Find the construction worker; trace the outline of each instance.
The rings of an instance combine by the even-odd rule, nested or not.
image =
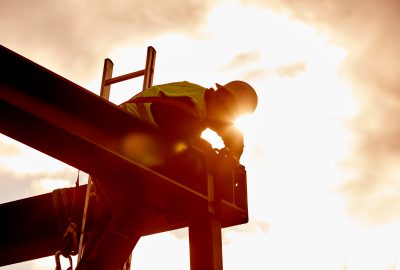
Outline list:
[[[241,81],[233,81],[223,85],[216,84],[216,89],[203,87],[189,82],[178,82],[154,86],[146,89],[121,105],[122,108],[136,117],[187,141],[198,139],[205,128],[210,128],[220,135],[224,142],[226,148],[238,161],[243,151],[243,136],[234,126],[234,120],[240,115],[253,112],[256,108],[258,99],[255,91],[248,83]],[[135,190],[129,189],[129,181],[121,179],[113,180],[96,178],[94,181],[97,195],[101,197],[100,203],[103,207],[104,212],[102,219],[103,226],[97,226],[97,230],[86,246],[84,254],[76,269],[82,270],[112,270],[121,268],[141,236],[146,212],[146,206],[142,204],[145,199],[145,190],[135,184]]]

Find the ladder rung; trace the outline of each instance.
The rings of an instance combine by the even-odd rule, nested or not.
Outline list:
[[[114,78],[108,79],[105,81],[105,85],[109,85],[123,81],[134,78],[141,76],[143,76],[145,73],[145,69],[137,71],[134,72],[119,76]]]

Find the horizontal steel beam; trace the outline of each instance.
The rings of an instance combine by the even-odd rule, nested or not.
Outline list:
[[[0,205],[0,215],[2,218],[0,225],[0,266],[6,265],[53,255],[63,247],[63,235],[69,224],[69,217],[80,227],[82,221],[86,190],[86,185],[82,185],[77,189],[72,188],[58,189],[52,192],[6,203]],[[154,207],[149,209],[147,214],[143,236],[181,228],[189,226],[186,218],[180,218],[173,214],[172,209],[159,209]],[[92,197],[88,212],[87,229],[90,232],[94,226],[93,221],[95,217],[96,199]]]

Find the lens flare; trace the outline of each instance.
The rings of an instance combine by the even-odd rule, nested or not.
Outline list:
[[[246,114],[237,118],[234,122],[235,127],[241,131],[242,133],[246,133],[255,123],[253,123],[253,118],[251,114]]]
[[[221,149],[222,148],[225,146],[222,139],[217,133],[212,130],[208,128],[202,132],[201,137],[210,143],[211,143],[212,147],[215,148]]]
[[[164,160],[163,149],[162,145],[153,137],[145,133],[133,133],[124,138],[121,142],[122,151],[123,151],[125,155],[134,161],[149,167],[158,165],[162,164]]]

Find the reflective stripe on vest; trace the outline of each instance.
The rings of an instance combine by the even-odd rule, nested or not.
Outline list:
[[[167,103],[162,100],[162,96],[171,97],[188,97],[193,102],[195,110],[191,109],[201,120],[205,117],[205,103],[204,96],[207,88],[191,83],[185,81],[183,82],[178,82],[154,86],[144,90],[140,93],[121,105],[123,107],[128,111],[137,117],[146,121],[154,125],[157,125],[151,113],[150,106],[152,102],[157,102],[157,100],[152,98],[159,98],[159,103]],[[172,103],[167,101],[171,105],[175,105]],[[185,107],[182,103],[182,106],[177,107]]]

